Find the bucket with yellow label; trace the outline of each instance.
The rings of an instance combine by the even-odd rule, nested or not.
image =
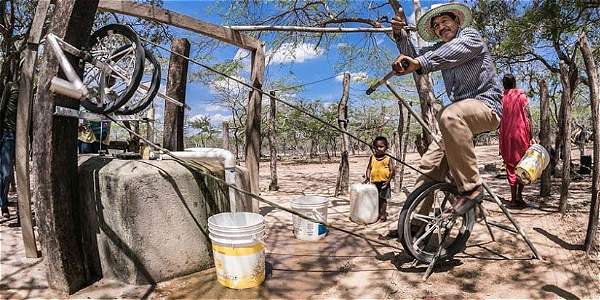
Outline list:
[[[532,144],[528,149],[525,154],[517,165],[515,170],[517,178],[519,182],[526,185],[532,183],[536,181],[540,178],[542,173],[548,165],[550,161],[550,156],[548,152],[542,145],[538,144]]]

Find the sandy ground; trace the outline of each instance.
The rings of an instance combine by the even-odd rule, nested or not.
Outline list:
[[[291,214],[266,206],[261,206],[261,214],[265,215],[268,225],[266,241],[268,277],[261,287],[239,291],[225,288],[217,283],[213,269],[160,283],[155,286],[130,286],[104,280],[78,292],[72,297],[81,298],[123,297],[128,298],[184,298],[193,299],[282,298],[295,299],[318,298],[420,298],[429,297],[452,298],[533,298],[600,299],[600,262],[585,255],[581,248],[584,239],[591,189],[588,176],[571,184],[570,207],[567,215],[557,213],[560,181],[555,181],[552,196],[544,199],[539,197],[537,185],[524,188],[525,199],[537,207],[511,211],[542,255],[544,260],[533,259],[531,251],[520,237],[494,228],[495,242],[491,240],[483,223],[476,224],[466,250],[452,259],[437,266],[428,281],[422,281],[422,275],[427,266],[421,265],[412,266],[412,261],[402,250],[400,244],[393,240],[387,241],[395,247],[381,246],[332,229],[326,238],[317,242],[305,242],[294,239],[291,227]],[[387,222],[365,226],[352,223],[348,218],[349,202],[347,196],[333,197],[338,166],[337,162],[318,164],[278,164],[280,191],[268,193],[269,175],[268,163],[261,163],[261,187],[265,198],[287,205],[292,198],[302,194],[330,196],[329,220],[338,225],[373,238],[394,228],[405,197],[405,193],[394,194],[388,209],[391,216]],[[25,259],[19,229],[1,225],[0,230],[1,249],[0,298],[55,297],[59,295],[47,289],[42,259]],[[482,172],[483,177],[500,196],[510,199],[510,190],[505,179],[495,179],[496,173]],[[350,161],[351,183],[359,183],[367,162],[367,157],[352,157]],[[500,163],[496,146],[477,148],[481,171],[484,163]],[[485,203],[491,218],[499,223],[510,224],[495,204]],[[404,187],[411,191],[415,178],[415,171],[407,171]],[[410,154],[407,161],[416,166],[417,154]]]

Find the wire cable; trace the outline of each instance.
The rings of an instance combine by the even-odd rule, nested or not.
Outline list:
[[[402,250],[402,248],[385,242],[370,238],[352,231],[342,228],[323,220],[316,219],[297,211],[278,204],[247,191],[237,187],[237,186],[228,184],[225,180],[210,173],[210,171],[204,166],[196,162],[182,159],[173,154],[169,150],[155,144],[141,135],[123,125],[109,115],[104,113],[105,117],[146,143],[151,146],[162,151],[167,155],[177,162],[200,174],[216,181],[226,187],[234,190],[242,194],[250,197],[274,207],[308,220],[312,222],[321,224],[326,226],[371,242],[399,250]]]
[[[269,93],[265,92],[259,87],[253,86],[241,80],[228,75],[211,67],[179,53],[174,52],[167,48],[144,38],[140,37],[140,39],[159,48],[181,57],[189,61],[215,73],[234,81],[246,87],[263,95],[270,97],[279,102],[305,114],[325,125],[341,133],[346,135],[360,143],[365,145],[372,149],[374,147],[369,143],[346,131],[335,125],[331,124],[310,112],[305,110],[297,105],[293,104],[278,97],[270,95]],[[400,159],[390,154],[386,154],[387,156],[414,171],[432,180],[439,181]]]

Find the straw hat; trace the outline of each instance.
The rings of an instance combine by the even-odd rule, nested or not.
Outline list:
[[[417,23],[417,29],[419,34],[424,41],[433,42],[441,40],[435,33],[431,25],[431,19],[437,16],[442,13],[446,12],[450,12],[457,16],[460,22],[460,27],[463,28],[470,25],[472,19],[472,15],[471,11],[469,7],[461,3],[449,3],[447,4],[435,5],[420,18]]]

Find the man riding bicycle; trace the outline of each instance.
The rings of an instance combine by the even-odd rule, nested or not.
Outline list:
[[[451,3],[433,8],[422,16],[417,23],[418,34],[427,42],[436,42],[433,46],[423,48],[415,58],[401,54],[392,65],[393,70],[399,75],[415,72],[422,74],[441,70],[447,94],[452,103],[441,110],[437,116],[443,142],[441,148],[433,142],[421,159],[420,168],[423,173],[417,180],[416,187],[430,180],[445,181],[451,175],[461,195],[452,205],[452,212],[459,215],[466,213],[483,198],[482,180],[479,174],[472,138],[477,134],[498,129],[502,110],[502,88],[498,81],[494,63],[483,37],[476,29],[469,27],[472,17],[470,9],[463,4]],[[401,18],[395,16],[391,23],[400,53],[410,53],[412,46],[406,37],[402,37],[401,32],[406,25]],[[407,67],[402,66],[401,61],[409,62]]]

